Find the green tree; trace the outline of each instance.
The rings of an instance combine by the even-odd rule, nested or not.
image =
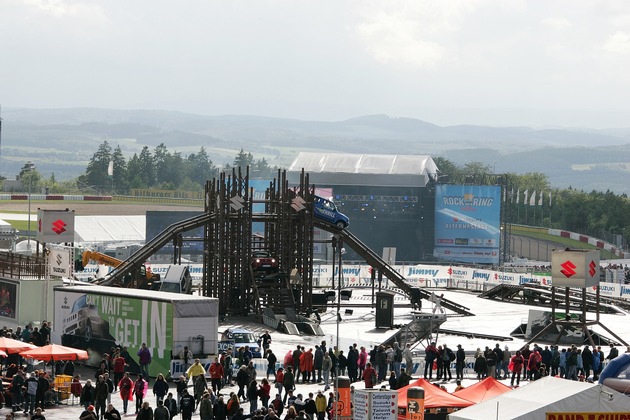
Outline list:
[[[250,153],[245,153],[243,149],[241,149],[239,153],[236,156],[233,162],[233,167],[236,168],[240,168],[241,172],[244,173],[247,166],[251,166],[253,161],[253,155]]]
[[[138,174],[143,181],[147,187],[153,187],[156,183],[156,167],[153,156],[148,146],[144,146],[140,153],[138,158],[141,172]]]
[[[127,172],[127,163],[125,159],[121,149],[119,145],[114,150],[111,157],[113,164],[112,187],[112,194],[121,193],[127,193],[128,191],[129,184]]]
[[[199,152],[189,155],[186,160],[186,168],[185,175],[193,182],[203,187],[207,181],[217,176],[217,169],[210,159],[204,147],[202,146]]]
[[[22,183],[24,190],[27,191],[33,192],[37,191],[42,179],[41,175],[38,171],[33,163],[29,161],[22,167],[18,176]]]
[[[111,158],[112,150],[110,144],[106,141],[104,141],[90,160],[86,169],[85,176],[81,177],[81,183],[86,186],[90,186],[98,191],[101,191],[106,188],[109,188],[110,182],[108,176],[108,169]]]
[[[128,174],[127,181],[130,188],[148,188],[146,181],[140,174],[142,170],[142,166],[138,156],[135,152],[128,162],[127,167]]]

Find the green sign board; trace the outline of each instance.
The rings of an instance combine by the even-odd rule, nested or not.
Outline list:
[[[151,377],[160,373],[167,374],[169,370],[173,337],[173,315],[171,303],[125,296],[96,293],[80,293],[62,290],[55,290],[56,303],[55,314],[55,328],[61,328],[62,344],[87,350],[90,355],[90,361],[97,365],[104,353],[110,353],[113,346],[126,347],[129,354],[129,371],[133,373],[140,372],[137,353],[144,342],[152,354],[152,361],[149,370]]]

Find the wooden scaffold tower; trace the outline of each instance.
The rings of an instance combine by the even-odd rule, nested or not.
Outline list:
[[[258,193],[254,198],[254,190],[250,187],[249,168],[244,173],[238,168],[234,168],[231,174],[223,173],[218,178],[207,182],[205,192],[205,211],[214,215],[205,228],[203,295],[220,298],[220,314],[233,315],[261,314],[264,307],[271,307],[275,313],[282,313],[287,307],[299,312],[309,312],[312,306],[313,202],[314,188],[309,185],[308,174],[302,173],[298,186],[289,186],[285,171],[278,171],[277,177],[270,182],[263,194]],[[261,277],[252,271],[252,252],[254,248],[266,250],[278,260],[278,271]]]

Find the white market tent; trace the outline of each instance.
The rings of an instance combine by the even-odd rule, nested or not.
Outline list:
[[[290,182],[298,182],[302,169],[309,174],[310,182],[319,185],[357,185],[370,186],[425,187],[431,179],[436,179],[439,171],[433,159],[427,155],[396,155],[374,154],[326,153],[300,152],[287,170],[287,174]]]
[[[448,415],[448,420],[478,420],[499,419],[503,420],[514,419],[524,420],[535,419],[544,419],[548,412],[570,413],[595,412],[626,412],[630,410],[630,397],[605,386],[551,377],[546,377],[502,395]]]

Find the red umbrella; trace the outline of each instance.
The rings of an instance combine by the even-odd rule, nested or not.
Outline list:
[[[14,353],[19,353],[25,350],[36,348],[34,345],[6,337],[0,337],[0,350],[2,350],[9,354]]]
[[[83,360],[88,359],[88,355],[87,351],[64,346],[53,344],[20,352],[20,356],[33,358],[39,360],[49,361],[52,360],[56,361],[61,360]]]
[[[7,353],[2,350],[0,350],[0,357],[7,357]]]

